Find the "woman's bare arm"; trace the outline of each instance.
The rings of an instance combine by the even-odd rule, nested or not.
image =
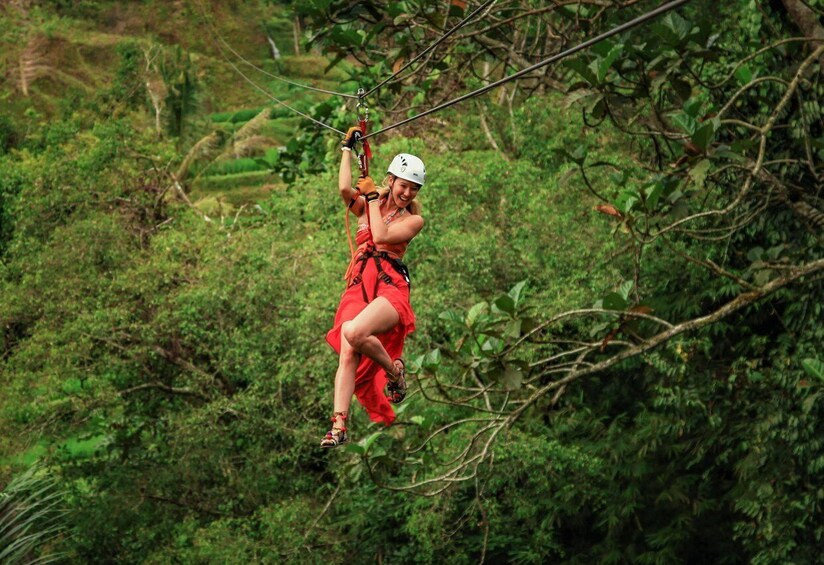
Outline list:
[[[414,238],[421,230],[424,224],[423,218],[418,215],[410,215],[402,221],[392,222],[388,227],[383,221],[380,210],[380,205],[370,203],[368,209],[370,224],[372,232],[372,238],[375,244],[393,244],[407,242]]]
[[[363,204],[362,200],[358,198],[359,192],[352,187],[351,156],[351,151],[343,150],[342,153],[339,171],[339,192],[342,199],[347,206],[349,206],[353,213],[358,217],[363,211]],[[350,206],[352,199],[356,199],[356,202]]]

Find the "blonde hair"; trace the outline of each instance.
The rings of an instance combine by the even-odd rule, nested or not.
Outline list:
[[[390,177],[395,175],[387,174],[384,178],[382,182],[377,186],[378,192],[381,198],[386,198],[390,192],[390,188],[388,186]],[[415,215],[421,215],[421,207],[420,203],[414,200],[407,206],[408,213]]]

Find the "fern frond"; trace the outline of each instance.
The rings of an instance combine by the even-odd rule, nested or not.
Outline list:
[[[206,159],[212,160],[221,151],[224,140],[223,132],[214,131],[198,141],[188,152],[176,172],[176,177],[180,183],[187,178],[191,165],[196,161]]]

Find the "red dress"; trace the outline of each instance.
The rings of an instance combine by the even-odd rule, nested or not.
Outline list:
[[[396,269],[387,257],[376,259],[369,255],[376,250],[370,228],[360,224],[356,237],[358,249],[348,272],[348,286],[341,298],[332,329],[326,335],[327,342],[339,355],[342,332],[342,324],[353,319],[377,296],[385,297],[399,313],[399,323],[389,331],[377,336],[391,358],[396,359],[402,357],[405,337],[415,330],[415,316],[409,301],[410,289],[406,277]],[[355,395],[368,413],[371,420],[389,425],[395,420],[394,410],[383,392],[387,382],[386,372],[364,354],[356,371],[355,384]],[[406,248],[405,244],[381,246],[380,251],[386,251],[390,256],[400,259]],[[382,278],[380,270],[391,279],[391,284]]]

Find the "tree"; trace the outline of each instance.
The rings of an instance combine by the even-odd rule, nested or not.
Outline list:
[[[416,422],[420,430],[406,436],[405,468],[392,463],[385,449],[363,450],[370,473],[385,487],[431,495],[471,488],[483,516],[484,483],[494,475],[495,454],[509,445],[505,438],[515,429],[548,435],[548,442],[583,433],[593,456],[644,449],[645,472],[620,463],[600,476],[648,488],[600,509],[610,527],[594,528],[589,539],[603,537],[600,558],[658,560],[684,554],[686,538],[707,536],[727,519],[733,524],[724,528],[755,562],[809,558],[821,530],[810,531],[794,513],[766,515],[769,505],[793,505],[819,517],[823,500],[805,486],[820,480],[815,434],[821,431],[819,361],[814,344],[820,337],[821,308],[802,305],[821,301],[822,164],[824,160],[820,26],[813,16],[820,4],[788,2],[766,6],[741,1],[720,7],[697,1],[642,28],[623,33],[518,84],[509,99],[516,101],[541,88],[563,88],[568,104],[580,107],[588,128],[617,127],[638,165],[630,170],[589,159],[585,145],[559,152],[579,170],[581,187],[603,201],[597,208],[612,223],[625,255],[614,258],[626,280],[591,306],[539,317],[527,311],[522,284],[465,312],[445,312],[443,318],[454,325],[454,339],[418,359],[422,395],[451,408]],[[510,1],[493,5],[482,22],[438,48],[414,71],[427,77],[398,98],[413,96],[418,104],[433,105],[472,85],[472,74],[498,65],[499,77],[611,27],[648,8],[635,3],[554,3],[543,8]],[[334,24],[312,38],[332,52],[357,57],[383,75],[451,26],[433,3],[406,3],[407,14],[366,5],[307,9],[307,17],[330,17]],[[604,427],[564,421],[583,409],[628,433],[616,447],[596,439]],[[800,429],[788,446],[770,422],[776,418],[793,420]],[[737,424],[732,417],[714,421],[713,403],[741,418],[756,414],[751,426]],[[707,495],[724,508],[708,521],[696,505]],[[735,485],[709,480],[711,495],[699,488],[698,476],[733,476]],[[752,459],[748,441],[755,435],[773,455]],[[684,492],[648,480],[669,474],[684,484]],[[591,182],[595,170],[613,169],[609,186]],[[654,517],[662,496],[673,502],[670,515]],[[774,390],[741,385],[741,379],[772,381]],[[791,476],[781,489],[764,477]],[[729,462],[730,453],[747,454],[747,464]],[[609,399],[592,387],[605,387],[618,394]],[[746,410],[731,402],[731,396],[745,398]],[[723,541],[706,551],[724,553]],[[484,49],[465,49],[466,39]],[[620,386],[606,380],[638,381]],[[698,404],[701,422],[691,421]],[[407,481],[388,480],[400,472]]]

